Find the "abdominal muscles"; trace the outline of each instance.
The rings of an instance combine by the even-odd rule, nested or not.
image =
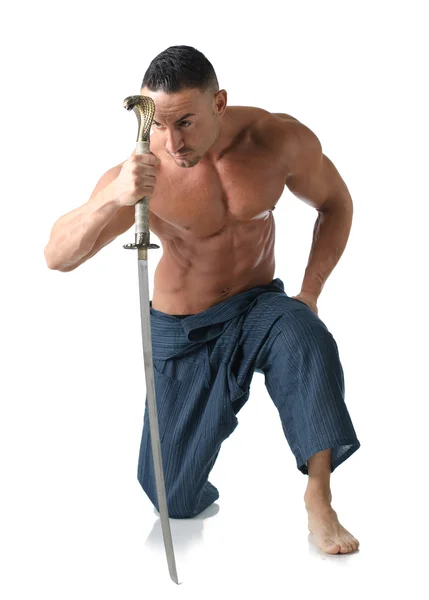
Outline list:
[[[275,229],[273,216],[269,211],[263,217],[246,221],[234,219],[226,219],[221,227],[213,234],[198,237],[190,232],[177,229],[161,232],[155,231],[162,243],[163,254],[155,272],[154,291],[152,308],[170,314],[196,314],[240,292],[255,286],[269,283],[274,277],[274,247]]]

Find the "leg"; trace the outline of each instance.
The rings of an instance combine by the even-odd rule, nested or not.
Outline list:
[[[306,306],[300,310],[288,311],[277,323],[271,334],[272,341],[261,355],[263,361],[258,366],[265,375],[266,387],[279,412],[286,438],[296,458],[298,469],[309,477],[305,500],[310,519],[309,528],[316,537],[319,546],[329,553],[347,552],[357,548],[358,542],[339,523],[331,506],[330,478],[331,472],[359,448],[360,444],[356,436],[344,399],[344,382],[342,369],[335,340],[321,320]]]
[[[315,498],[322,498],[330,503],[332,499],[332,495],[330,489],[330,482],[332,454],[332,450],[331,448],[318,452],[308,459],[308,481],[306,493],[304,497],[305,500]]]
[[[360,447],[344,398],[345,394],[344,377],[335,340],[324,324],[314,312],[303,304],[295,301],[304,307],[300,310],[287,311],[277,322],[270,334],[270,338],[260,354],[256,367],[265,375],[265,385],[270,396],[278,410],[285,436],[296,459],[298,469],[304,474],[308,474],[308,459],[315,454],[327,449],[332,449],[331,473]]]
[[[347,553],[357,550],[359,544],[358,540],[339,523],[337,513],[331,508],[332,495],[330,489],[330,478],[331,472],[332,450],[328,449],[317,453],[308,459],[308,483],[304,498],[305,504],[308,514],[308,528],[315,537],[317,545],[328,554]]]
[[[155,387],[163,466],[168,510],[170,518],[191,518],[199,514],[215,501],[219,496],[218,489],[208,481],[208,476],[215,463],[222,443],[236,427],[237,421],[228,403],[224,406],[224,396],[204,383],[204,365],[181,358],[175,361],[154,361]],[[147,407],[146,403],[138,466],[138,479],[143,489],[155,507],[159,511],[156,489]]]

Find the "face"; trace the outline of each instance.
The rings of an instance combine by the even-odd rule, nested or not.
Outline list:
[[[161,91],[152,92],[145,88],[141,88],[141,95],[151,97],[155,104],[155,113],[152,125],[151,141],[155,142],[157,147],[162,148],[176,163],[179,167],[188,168],[195,166],[208,152],[219,138],[221,130],[221,120],[226,107],[226,90],[221,90],[215,94],[194,89],[188,89],[172,94],[167,94]]]

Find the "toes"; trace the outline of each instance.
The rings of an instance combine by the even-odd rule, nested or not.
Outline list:
[[[353,552],[357,550],[359,546],[359,541],[354,538],[350,540],[342,540],[340,546],[341,544],[341,553],[344,553]]]
[[[316,545],[328,554],[336,554],[340,553],[342,554],[351,553],[357,550],[359,546],[359,541],[346,531],[343,535],[339,534],[332,537],[318,536],[314,536],[316,539]]]
[[[359,545],[358,539],[357,541],[356,538],[352,537],[346,541],[346,543],[349,547],[349,552],[353,552],[357,550]]]
[[[333,542],[328,542],[323,548],[327,553],[334,554],[338,554],[340,551],[340,545]]]

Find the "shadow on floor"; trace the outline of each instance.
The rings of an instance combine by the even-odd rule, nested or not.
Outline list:
[[[218,504],[214,503],[198,515],[192,518],[182,519],[169,518],[174,550],[184,554],[192,547],[201,543],[203,539],[202,534],[204,526],[204,520],[214,516],[218,513],[220,509]],[[154,508],[154,513],[159,517],[154,523],[152,529],[147,538],[145,543],[145,547],[156,551],[165,552],[161,524],[158,511]]]

